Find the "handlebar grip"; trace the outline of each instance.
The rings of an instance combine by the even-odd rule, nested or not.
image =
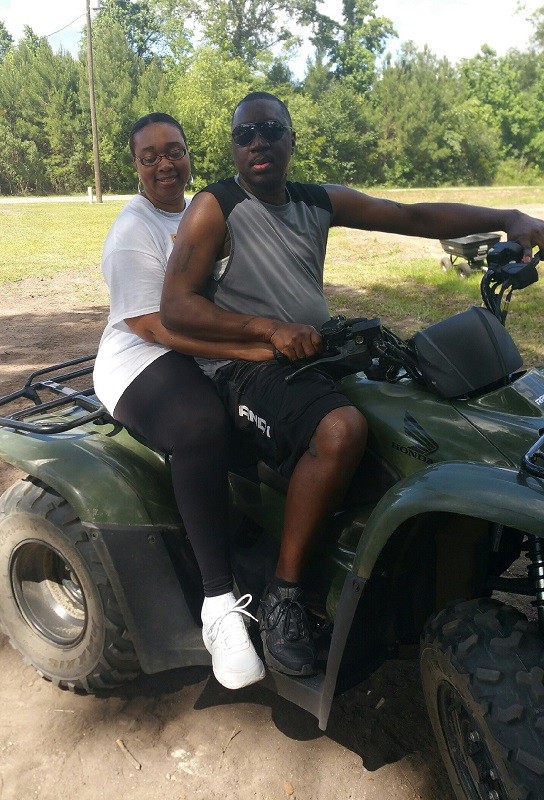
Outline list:
[[[286,365],[290,363],[291,363],[287,356],[286,356],[282,353],[278,349],[274,348],[274,358],[279,364]]]

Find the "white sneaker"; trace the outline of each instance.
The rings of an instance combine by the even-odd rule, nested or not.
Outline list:
[[[218,598],[205,598],[202,610],[202,633],[205,647],[212,656],[212,665],[214,674],[219,683],[230,689],[238,689],[252,684],[264,678],[265,668],[250,640],[243,615],[255,619],[246,609],[252,599],[248,593],[238,600],[230,593]]]

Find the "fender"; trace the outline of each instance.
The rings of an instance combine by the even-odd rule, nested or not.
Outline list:
[[[336,611],[332,640],[318,704],[312,711],[318,717],[320,730],[326,728],[339,670],[349,631],[366,583],[385,544],[403,522],[419,514],[431,511],[439,511],[479,517],[497,523],[501,523],[540,537],[544,537],[544,481],[507,468],[459,462],[451,462],[434,465],[414,474],[392,487],[375,507],[360,538],[352,570],[346,574]]]
[[[180,519],[171,487],[170,470],[165,458],[134,439],[126,430],[111,424],[96,425],[88,424],[61,434],[47,435],[35,433],[17,432],[5,427],[0,427],[0,458],[53,488],[67,500],[82,521],[98,525],[180,527]]]
[[[83,426],[61,434],[50,435],[16,432],[8,428],[0,427],[0,458],[50,486],[68,501],[86,529],[111,583],[144,672],[151,673],[196,664],[207,664],[210,660],[161,535],[166,530],[183,530],[172,492],[168,466],[164,458],[132,438],[126,430],[109,424]]]
[[[544,481],[513,469],[491,465],[457,462],[447,462],[430,466],[410,476],[392,487],[376,505],[360,538],[354,559],[353,572],[359,577],[368,579],[384,546],[400,525],[410,518],[426,512],[446,512],[475,517],[516,528],[526,533],[544,537]]]

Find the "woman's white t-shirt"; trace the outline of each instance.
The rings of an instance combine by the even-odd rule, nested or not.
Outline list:
[[[130,200],[114,222],[106,238],[103,250],[102,269],[110,294],[110,315],[100,343],[93,374],[95,393],[111,414],[124,391],[145,368],[170,349],[159,344],[146,342],[130,330],[124,320],[159,311],[166,267],[183,212],[171,213],[157,208],[140,194]]]

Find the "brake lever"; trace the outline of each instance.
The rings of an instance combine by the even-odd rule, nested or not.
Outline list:
[[[324,362],[335,361],[340,358],[344,357],[337,347],[333,350],[325,351],[315,356],[305,359],[300,359],[296,361],[292,361],[278,350],[274,349],[274,358],[279,364],[284,366],[298,364],[302,364],[290,375],[286,376],[285,381],[289,382],[302,373],[320,363]]]
[[[368,352],[367,344],[358,344],[352,340],[348,340],[342,345],[332,350],[326,351],[315,358],[309,360],[293,372],[284,378],[287,383],[291,382],[302,373],[318,365],[338,361],[358,353]],[[288,363],[292,363],[287,360]]]
[[[313,357],[295,362],[291,361],[278,350],[274,349],[274,356],[278,363],[285,365],[302,364],[284,379],[289,383],[302,373],[319,364],[325,364],[349,358],[354,355],[371,352],[376,335],[381,335],[381,323],[379,318],[370,319],[361,317],[348,320],[341,315],[332,318],[320,328],[324,348],[320,353]]]

